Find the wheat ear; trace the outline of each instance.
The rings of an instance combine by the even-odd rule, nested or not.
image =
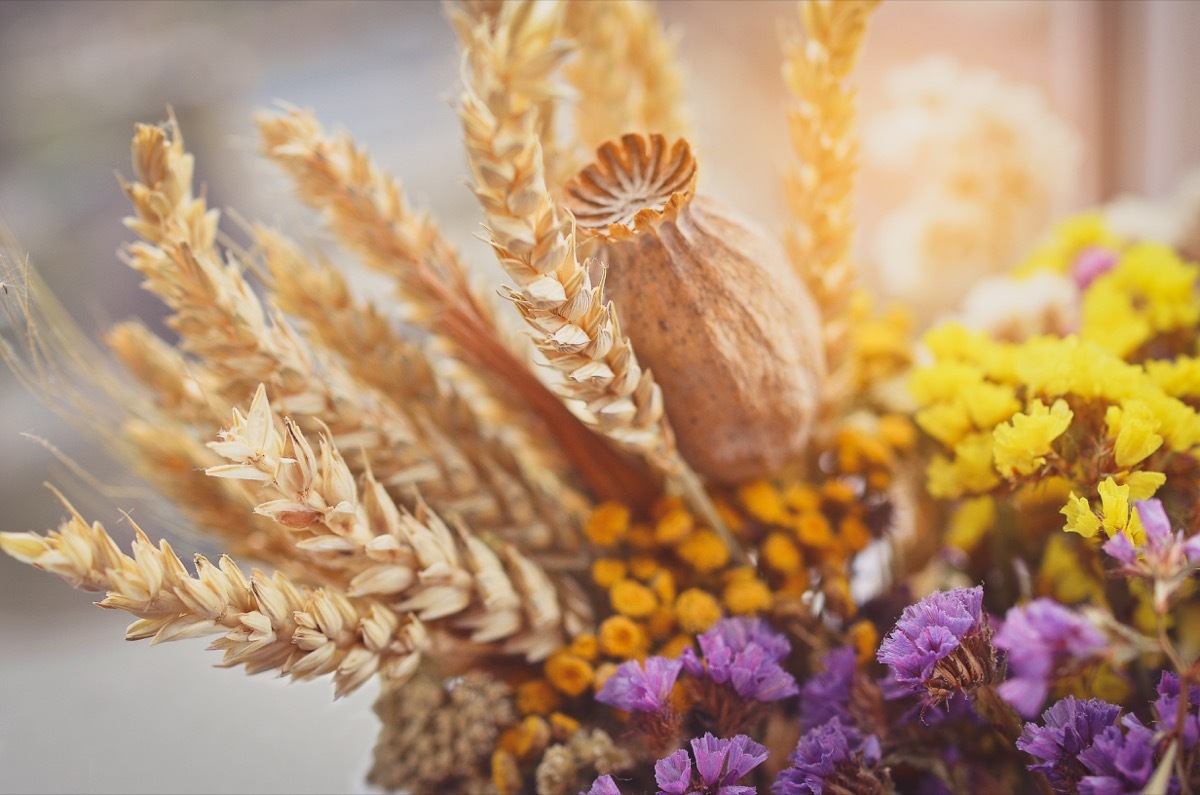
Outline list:
[[[424,484],[425,497],[443,511],[471,508],[468,519],[488,526],[512,527],[498,496],[488,491],[454,441],[417,424],[391,397],[363,385],[335,363],[318,361],[314,353],[280,315],[270,316],[242,274],[243,266],[235,259],[222,263],[215,245],[217,215],[191,194],[191,161],[177,135],[169,136],[162,128],[140,126],[134,140],[134,161],[140,181],[125,186],[138,215],[129,222],[147,241],[128,247],[129,263],[146,276],[146,284],[176,312],[169,322],[180,332],[182,347],[195,354],[224,406],[232,406],[246,399],[260,382],[266,380],[281,411],[293,416],[309,430],[325,426],[352,457],[352,466],[361,473],[369,462],[379,480],[399,496],[406,496],[412,484]]]
[[[438,628],[467,635],[474,644],[498,644],[504,652],[519,651],[537,656],[551,653],[568,636],[581,631],[591,616],[577,612],[577,603],[563,603],[546,573],[509,545],[502,545],[500,556],[465,527],[457,524],[453,530],[418,500],[414,512],[401,510],[368,471],[361,496],[339,450],[325,437],[315,452],[297,425],[285,419],[282,431],[277,426],[264,389],[260,386],[246,415],[235,409],[230,427],[210,447],[230,463],[206,470],[212,476],[262,483],[262,501],[255,510],[303,536],[295,545],[308,553],[331,555],[340,565],[357,567],[357,573],[347,586],[349,595],[388,597],[395,610],[414,612],[423,622],[442,622]]]
[[[426,347],[402,338],[374,304],[354,298],[342,273],[325,262],[311,262],[294,243],[273,230],[257,226],[253,234],[270,273],[273,298],[280,309],[303,322],[309,337],[333,352],[358,380],[399,400],[427,431],[454,443],[502,503],[524,549],[544,550],[551,546],[565,554],[579,547],[578,527],[589,502],[555,473],[556,461],[547,461],[523,427],[504,427],[504,412],[488,400],[481,411],[500,413],[498,419],[483,415],[456,387],[456,381],[445,381],[435,372]]]
[[[604,3],[570,3],[566,13],[566,30],[578,44],[577,57],[564,68],[564,75],[575,90],[575,130],[589,158],[604,141],[615,139],[628,132],[661,133],[670,140],[688,136],[691,130],[683,111],[683,82],[676,63],[677,49],[676,37],[665,35],[653,4],[636,0],[615,0]],[[548,175],[550,184],[556,186],[569,175],[558,170]]]
[[[249,673],[277,670],[299,681],[332,674],[337,698],[352,692],[378,672],[390,679],[404,680],[415,671],[429,640],[419,619],[401,617],[375,600],[350,598],[334,589],[312,589],[296,585],[280,572],[269,576],[257,570],[248,578],[227,555],[216,566],[200,555],[195,558],[196,576],[191,576],[165,540],[157,547],[137,528],[132,557],[123,554],[99,522],[89,525],[74,509],[69,520],[45,537],[32,533],[0,533],[0,548],[19,560],[59,576],[78,589],[107,592],[98,606],[126,611],[138,618],[126,631],[127,640],[152,639],[153,643],[210,635],[222,635],[210,647],[224,652],[223,666],[244,665]]]
[[[878,4],[878,0],[803,0],[800,7],[805,36],[788,41],[783,74],[795,100],[788,114],[792,145],[798,162],[784,177],[793,223],[785,239],[791,261],[821,308],[825,351],[828,374],[822,396],[826,411],[835,410],[843,399],[848,380],[854,297],[860,277],[850,252],[855,232],[853,187],[859,163],[856,91],[848,82],[859,57],[870,13]]]
[[[598,499],[636,498],[647,478],[613,453],[572,415],[529,369],[526,340],[508,341],[487,300],[471,288],[466,270],[454,250],[429,219],[410,210],[398,183],[381,170],[348,136],[329,137],[310,112],[292,109],[279,116],[259,116],[259,128],[265,152],[290,175],[302,199],[323,213],[332,231],[345,246],[359,254],[370,267],[393,275],[416,320],[445,343],[442,349],[467,366],[461,371],[477,381],[482,375],[486,393],[498,399],[503,412],[497,419],[501,424],[526,428],[525,441],[549,462],[562,452]],[[557,443],[556,447],[538,441],[545,429]]]
[[[536,9],[529,3],[505,4],[494,25],[482,22],[466,30],[464,76],[466,87],[458,103],[476,192],[487,221],[490,241],[499,261],[517,285],[507,293],[534,332],[534,342],[552,366],[566,377],[559,394],[584,403],[587,421],[610,438],[638,452],[663,471],[676,472],[683,467],[664,414],[661,393],[650,372],[641,370],[629,340],[622,335],[614,307],[602,299],[602,282],[594,285],[588,267],[576,258],[574,221],[569,212],[558,206],[547,189],[537,130],[537,104],[555,92],[550,78],[566,52],[560,45],[562,7]]]

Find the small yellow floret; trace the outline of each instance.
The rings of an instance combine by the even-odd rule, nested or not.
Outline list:
[[[722,594],[722,601],[730,613],[734,615],[743,615],[768,611],[773,607],[774,601],[772,592],[766,584],[757,579],[743,579],[739,578],[728,583],[725,587]]]
[[[771,532],[763,542],[760,548],[761,557],[764,565],[774,571],[786,574],[798,571],[803,565],[803,559],[799,550],[788,536],[780,532]]]
[[[598,638],[601,650],[608,656],[621,659],[627,659],[636,656],[647,647],[648,641],[645,631],[640,625],[623,615],[615,615],[603,620],[598,631]]]
[[[874,659],[879,642],[879,636],[878,631],[872,622],[865,620],[860,620],[851,625],[846,632],[846,639],[855,650],[857,664],[862,665]]]
[[[628,567],[623,561],[613,558],[599,558],[592,563],[592,578],[595,583],[602,588],[609,588],[614,584],[626,577]]]
[[[720,605],[714,596],[706,591],[696,588],[691,588],[681,593],[675,603],[674,610],[682,631],[694,635],[705,631],[715,624],[722,616]]]
[[[633,580],[625,579],[614,584],[609,591],[611,604],[615,612],[634,618],[644,618],[652,613],[658,606],[658,601],[653,591],[644,585]]]
[[[879,418],[879,433],[881,438],[896,451],[906,451],[915,443],[916,433],[911,422],[905,417],[901,415],[890,414]]]
[[[671,659],[677,658],[688,648],[695,649],[695,643],[693,638],[688,635],[676,635],[661,646],[657,651],[657,655]]]
[[[946,537],[946,545],[971,553],[995,524],[995,503],[992,497],[984,496],[963,501],[952,515]]]
[[[539,714],[544,715],[554,711],[562,704],[562,698],[558,691],[545,679],[535,679],[518,685],[515,690],[515,700],[518,710],[523,714]]]
[[[652,640],[661,640],[666,638],[674,632],[677,624],[675,612],[670,607],[658,607],[645,621],[646,631]]]
[[[1166,478],[1165,473],[1149,471],[1137,471],[1128,474],[1121,478],[1122,482],[1129,487],[1129,497],[1133,502],[1150,499],[1165,482]]]
[[[577,696],[586,691],[593,681],[594,672],[591,665],[584,659],[565,650],[560,650],[548,658],[544,665],[544,672],[548,681],[558,690],[571,697]]]
[[[1038,471],[1052,451],[1051,444],[1068,429],[1074,414],[1064,400],[1056,400],[1049,409],[1039,400],[1034,399],[1027,412],[1015,414],[1009,422],[997,426],[994,431],[994,455],[996,467],[1004,477],[1013,477],[1017,474],[1031,475]]]
[[[586,633],[575,637],[571,644],[567,648],[571,653],[589,661],[595,661],[599,650],[598,640],[595,634],[590,633]]]
[[[665,545],[672,545],[689,535],[694,528],[694,518],[689,512],[681,508],[676,508],[663,515],[657,522],[655,526],[655,540],[659,543]]]
[[[787,510],[782,496],[777,488],[772,484],[766,481],[756,481],[741,486],[738,490],[738,498],[750,515],[766,523],[778,524],[787,520]]]
[[[796,535],[801,544],[818,549],[827,549],[835,544],[835,540],[830,523],[824,514],[817,512],[806,512],[797,518],[795,525]]]
[[[629,529],[630,511],[626,506],[613,502],[605,502],[596,507],[586,520],[583,528],[586,536],[594,543],[601,546],[612,546],[622,539]]]
[[[1102,526],[1110,537],[1124,531],[1136,546],[1144,542],[1144,534],[1138,514],[1132,510],[1128,485],[1119,485],[1110,476],[1097,487],[1101,498],[1103,518]]]
[[[1066,518],[1065,531],[1077,533],[1086,538],[1094,537],[1100,528],[1100,521],[1091,508],[1087,499],[1077,496],[1072,492],[1069,496],[1067,504],[1060,511]]]
[[[728,563],[730,556],[728,549],[719,535],[710,529],[704,528],[695,532],[679,545],[676,550],[679,557],[696,571],[700,573],[712,572],[721,568]]]
[[[521,789],[521,778],[517,762],[513,755],[505,750],[497,749],[492,754],[490,762],[492,784],[498,795],[513,795]]]
[[[1121,406],[1111,406],[1107,409],[1105,420],[1110,438],[1114,438],[1114,455],[1117,465],[1121,467],[1130,467],[1139,463],[1158,449],[1163,444],[1163,437],[1157,433],[1160,423],[1147,404],[1139,400],[1128,400]]]
[[[630,576],[645,583],[659,571],[659,564],[653,557],[646,555],[637,555],[629,559],[629,572]]]
[[[856,553],[864,549],[871,542],[871,536],[869,528],[859,516],[851,514],[843,518],[839,524],[839,538],[844,550],[850,553]]]

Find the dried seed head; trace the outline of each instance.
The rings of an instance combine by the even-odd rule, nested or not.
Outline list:
[[[622,323],[644,362],[662,386],[665,408],[686,460],[711,481],[731,483],[768,475],[799,456],[807,445],[824,366],[817,307],[782,255],[764,235],[708,197],[694,195],[697,163],[684,139],[669,145],[662,135],[628,135],[600,146],[596,159],[565,185],[566,206],[575,214],[578,230],[608,267],[604,288],[622,312]]]

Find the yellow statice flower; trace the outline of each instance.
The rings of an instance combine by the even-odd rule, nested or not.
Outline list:
[[[908,391],[922,405],[953,401],[959,396],[963,389],[983,382],[984,376],[983,370],[972,364],[946,359],[940,359],[931,365],[915,371],[908,381]],[[930,335],[926,335],[927,344]]]
[[[934,403],[919,410],[915,416],[916,423],[925,433],[947,447],[952,447],[965,437],[972,429],[972,422],[966,406],[961,400],[956,399],[951,401]]]
[[[1166,476],[1163,472],[1145,471],[1137,471],[1118,475],[1118,480],[1129,488],[1129,500],[1136,501],[1150,499],[1166,481]]]
[[[788,536],[781,532],[772,532],[765,539],[760,548],[762,563],[769,569],[784,574],[794,573],[803,566],[803,558],[798,548]]]
[[[1016,390],[1010,385],[985,382],[968,386],[961,393],[959,399],[975,427],[981,430],[991,428],[1008,420],[1021,409],[1021,404],[1016,395]]]
[[[1164,438],[1157,433],[1160,423],[1145,402],[1138,400],[1130,400],[1119,406],[1109,406],[1105,416],[1105,421],[1110,437],[1114,439],[1114,456],[1117,464],[1122,467],[1130,467],[1141,462],[1160,447]]]
[[[994,432],[994,456],[996,467],[1005,477],[1012,477],[1016,474],[1031,475],[1038,471],[1051,453],[1051,443],[1064,433],[1070,424],[1073,414],[1064,400],[1056,400],[1049,409],[1041,400],[1034,399],[1026,412],[1014,415],[1009,422],[997,426]]]
[[[1136,546],[1144,543],[1145,537],[1138,514],[1132,508],[1129,486],[1117,484],[1113,478],[1109,477],[1098,486],[1103,517],[1101,525],[1110,538],[1123,531]]]
[[[1173,360],[1151,360],[1144,364],[1145,370],[1150,379],[1169,396],[1181,399],[1193,399],[1200,398],[1200,357],[1190,356],[1181,356]]]
[[[717,533],[710,529],[704,528],[694,532],[679,545],[676,550],[679,557],[696,571],[702,573],[715,571],[725,566],[729,561],[730,553],[725,544]]]
[[[1121,357],[1125,357],[1137,350],[1153,336],[1154,330],[1149,318],[1141,312],[1135,302],[1135,296],[1129,294],[1107,273],[1095,281],[1086,292],[1081,312],[1082,318],[1080,333],[1081,338],[1097,345]]]
[[[597,558],[592,565],[592,578],[596,585],[606,589],[610,588],[619,581],[625,578],[628,572],[628,567],[625,562],[614,558]]]
[[[738,490],[738,497],[741,503],[752,517],[764,522],[777,524],[787,520],[787,512],[784,500],[778,489],[772,484],[766,481],[756,481],[741,486]]]
[[[757,577],[752,569],[740,569],[732,572],[722,593],[722,601],[731,615],[741,615],[765,612],[771,609],[774,603],[774,597],[769,587]]]
[[[1039,594],[1050,596],[1063,604],[1070,605],[1103,600],[1104,585],[1102,572],[1097,572],[1082,564],[1075,548],[1079,541],[1066,534],[1051,535],[1046,543],[1037,577],[1037,589]]]
[[[955,456],[953,460],[937,455],[931,461],[927,471],[928,490],[932,496],[949,499],[968,494],[986,493],[1000,484],[1000,478],[993,464],[995,456],[993,434],[988,432],[970,434],[954,447]]]
[[[1092,509],[1087,499],[1077,496],[1073,491],[1069,496],[1067,504],[1062,508],[1061,512],[1066,518],[1065,531],[1077,533],[1086,538],[1094,537],[1100,528],[1100,521]]]
[[[689,535],[694,528],[694,518],[685,508],[674,508],[663,515],[655,524],[654,535],[656,541],[661,544],[666,545],[674,544]]]

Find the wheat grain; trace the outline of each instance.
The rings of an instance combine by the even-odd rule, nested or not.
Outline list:
[[[333,589],[312,589],[296,585],[280,572],[268,576],[256,569],[248,579],[227,555],[215,566],[201,555],[195,558],[196,576],[191,576],[165,540],[157,547],[137,528],[132,557],[124,555],[99,523],[89,524],[74,510],[69,520],[45,537],[32,533],[0,533],[0,549],[39,569],[54,573],[81,590],[107,592],[98,606],[126,611],[138,618],[125,632],[128,640],[151,639],[153,643],[218,634],[210,648],[224,651],[223,666],[243,665],[251,674],[275,669],[298,680],[333,675],[337,698],[355,690],[378,672],[391,679],[404,680],[414,672],[429,641],[420,620],[400,617],[375,600],[351,598]]]
[[[501,648],[541,658],[560,646],[566,633],[578,632],[588,619],[572,601],[566,610],[546,572],[509,545],[500,545],[504,561],[461,523],[452,529],[418,499],[414,511],[401,510],[368,471],[360,497],[354,478],[334,444],[322,437],[316,452],[296,425],[287,419],[279,429],[264,389],[260,386],[246,415],[235,409],[231,426],[209,447],[231,463],[207,469],[211,476],[262,483],[257,512],[304,536],[295,546],[313,554],[327,554],[353,563],[358,572],[348,585],[348,594],[396,597],[395,610],[410,611],[427,623],[446,619],[450,629],[464,632],[475,645],[502,642]]]
[[[878,5],[878,0],[803,0],[801,10],[805,36],[787,43],[784,76],[795,101],[788,114],[792,145],[798,164],[788,171],[784,179],[793,223],[785,240],[792,263],[821,307],[826,361],[828,375],[821,395],[826,413],[839,411],[847,386],[853,296],[859,286],[859,274],[850,252],[856,227],[853,218],[853,189],[859,158],[856,91],[847,82],[857,62],[870,12]]]
[[[255,238],[270,272],[275,302],[284,312],[303,321],[310,336],[337,355],[354,377],[403,403],[427,436],[436,435],[444,446],[452,444],[470,460],[466,462],[498,499],[518,541],[527,549],[544,550],[552,546],[564,553],[579,547],[577,530],[588,502],[557,474],[554,461],[546,461],[524,428],[504,425],[505,413],[488,403],[483,404],[501,413],[495,420],[486,419],[456,388],[456,381],[446,381],[436,374],[426,348],[401,337],[373,303],[354,299],[343,274],[326,263],[311,263],[295,245],[275,231],[256,227]]]
[[[489,226],[490,241],[500,263],[517,285],[507,293],[535,334],[535,343],[551,365],[566,376],[560,394],[584,403],[588,420],[605,435],[637,451],[662,470],[676,472],[683,466],[664,415],[660,390],[649,372],[641,370],[629,340],[622,335],[614,308],[602,300],[602,281],[594,285],[588,267],[576,259],[573,218],[555,203],[547,188],[537,130],[537,104],[555,95],[550,76],[567,52],[561,45],[561,6],[535,10],[528,2],[504,6],[494,27],[483,22],[466,29],[464,78],[466,87],[458,102],[475,189]]]

